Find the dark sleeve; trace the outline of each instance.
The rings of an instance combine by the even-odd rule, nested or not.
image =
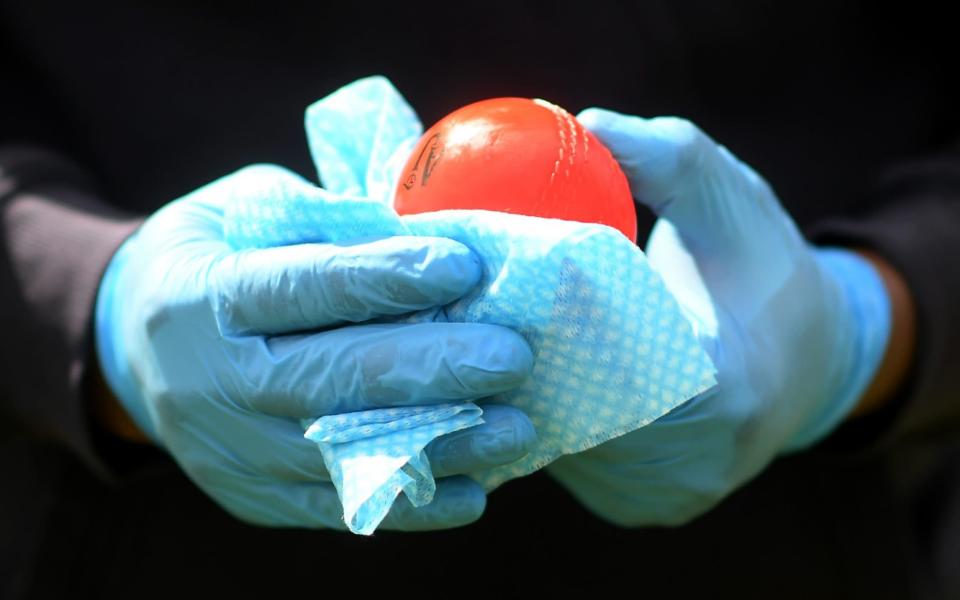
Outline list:
[[[29,147],[0,145],[0,311],[3,321],[4,340],[0,347],[0,419],[17,430],[55,439],[67,445],[103,475],[106,471],[94,447],[83,400],[83,384],[93,356],[91,339],[93,307],[100,278],[115,249],[141,222],[109,206],[100,199],[91,181],[80,168],[50,151]]]
[[[812,238],[818,243],[865,247],[876,251],[901,273],[913,295],[917,311],[917,350],[910,377],[894,401],[876,415],[852,421],[838,432],[838,439],[868,441],[883,447],[895,441],[920,437],[928,439],[944,436],[960,437],[960,396],[957,392],[957,379],[960,374],[960,147],[941,155],[894,168],[888,172],[872,195],[870,205],[879,207],[868,214],[857,218],[831,220],[815,227]]]

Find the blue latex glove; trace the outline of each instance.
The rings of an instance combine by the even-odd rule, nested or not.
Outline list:
[[[561,458],[547,469],[597,515],[623,525],[680,524],[706,511],[761,470],[777,455],[806,448],[829,433],[847,416],[869,384],[882,358],[890,330],[889,301],[882,281],[868,262],[850,251],[810,247],[785,212],[766,181],[690,123],[676,118],[642,119],[591,108],[577,117],[608,146],[627,174],[635,198],[660,216],[647,246],[648,257],[679,301],[717,369],[718,387],[687,402],[646,427],[582,453]]]
[[[97,352],[106,380],[138,426],[177,461],[189,477],[225,509],[242,520],[261,525],[344,528],[341,507],[315,443],[305,439],[298,419],[382,407],[472,400],[503,392],[522,383],[532,366],[531,352],[521,336],[506,328],[476,324],[391,324],[343,325],[449,303],[472,288],[480,276],[479,260],[463,244],[440,238],[390,236],[391,220],[377,220],[387,208],[378,203],[335,196],[278,167],[254,165],[210,184],[157,211],[115,254],[101,283],[96,314]],[[482,425],[437,439],[426,451],[438,480],[436,496],[430,505],[415,510],[407,501],[397,502],[383,527],[411,530],[454,527],[478,519],[486,504],[480,485],[462,475],[519,459],[536,440],[531,423],[517,408],[488,405]],[[327,242],[276,247],[230,247],[225,241],[225,215],[233,204],[248,197],[275,199],[281,208],[296,195],[325,206],[332,219],[309,238]],[[376,239],[350,239],[354,229],[380,233]]]

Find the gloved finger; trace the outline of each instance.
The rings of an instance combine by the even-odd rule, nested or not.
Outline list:
[[[305,438],[298,420],[258,414],[239,413],[231,418],[224,416],[220,424],[221,436],[238,443],[231,445],[230,455],[247,469],[264,477],[285,481],[330,482],[330,476],[316,443]],[[478,472],[516,461],[526,455],[536,443],[537,437],[533,425],[523,412],[515,407],[491,404],[483,407],[484,423],[442,436],[429,444],[425,449],[434,477],[438,478]]]
[[[417,324],[375,324],[340,328],[316,334],[267,338],[252,337],[232,338],[226,341],[232,354],[231,363],[237,371],[216,379],[225,384],[239,386],[227,392],[247,409],[278,416],[306,418],[386,407],[431,404],[474,399],[494,395],[519,386],[532,371],[533,357],[529,346],[519,334],[507,328],[494,325],[459,323],[421,323]]]
[[[191,447],[204,446],[210,456],[220,456],[221,460],[231,462],[237,469],[269,479],[282,481],[317,482],[330,482],[330,476],[317,445],[304,437],[302,428],[297,420],[241,411],[231,414],[223,413],[219,415],[215,437],[208,435],[201,439],[194,439]]]
[[[486,495],[482,487],[476,482],[464,476],[456,476],[436,480],[436,493],[431,503],[421,507],[414,507],[403,493],[396,499],[390,511],[379,528],[403,531],[423,531],[456,528],[475,522],[482,516],[486,505]]]
[[[483,405],[484,423],[439,437],[428,445],[425,450],[435,479],[452,475],[475,473],[513,462],[525,456],[536,445],[537,437],[533,424],[521,410],[509,405]]]
[[[342,518],[343,511],[335,487],[329,483],[282,482],[246,473],[233,473],[225,475],[220,474],[215,485],[198,481],[199,485],[204,489],[226,510],[235,517],[249,524],[273,527],[289,527],[347,529]]]
[[[221,332],[235,334],[274,334],[315,329],[341,322],[358,322],[384,315],[395,315],[449,303],[470,290],[481,276],[479,259],[463,244],[449,239],[411,236],[388,238],[356,244],[305,244],[243,251],[229,254],[216,263],[212,274],[213,298]]]
[[[770,187],[759,175],[687,120],[673,117],[643,118],[592,108],[579,113],[578,119],[608,147],[627,175],[634,198],[674,225],[691,252],[699,258],[720,252],[726,254],[724,261],[756,252],[758,237],[771,236],[779,240],[785,227],[789,236],[795,237],[795,228],[785,215]]]
[[[290,527],[346,529],[342,516],[342,507],[333,484],[324,483],[279,482],[246,474],[235,473],[219,479],[216,486],[205,487],[213,498],[226,510],[237,518],[250,524],[273,527]],[[380,528],[404,531],[422,531],[454,528],[474,522],[482,515],[486,504],[486,495],[480,485],[466,477],[452,477],[438,480],[433,502],[422,507],[414,507],[404,495],[398,496]]]

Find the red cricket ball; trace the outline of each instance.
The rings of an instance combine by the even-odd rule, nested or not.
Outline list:
[[[520,98],[497,98],[470,104],[451,113],[430,128],[419,141],[404,168],[396,189],[395,208],[399,214],[411,214],[448,209],[484,209],[525,215],[604,224],[616,228],[635,243],[637,234],[636,214],[626,177],[607,148],[568,112],[545,101]]]

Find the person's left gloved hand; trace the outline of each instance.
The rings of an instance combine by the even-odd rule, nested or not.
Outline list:
[[[687,121],[674,118],[643,119],[591,108],[577,117],[613,152],[628,176],[635,199],[652,208],[660,218],[647,246],[648,256],[680,303],[717,368],[718,386],[684,404],[648,426],[579,454],[562,457],[547,470],[598,516],[622,525],[677,525],[705,512],[764,468],[775,456],[809,447],[832,431],[850,412],[871,381],[883,357],[890,329],[889,300],[881,278],[864,258],[847,250],[814,248],[805,241],[765,180]]]

